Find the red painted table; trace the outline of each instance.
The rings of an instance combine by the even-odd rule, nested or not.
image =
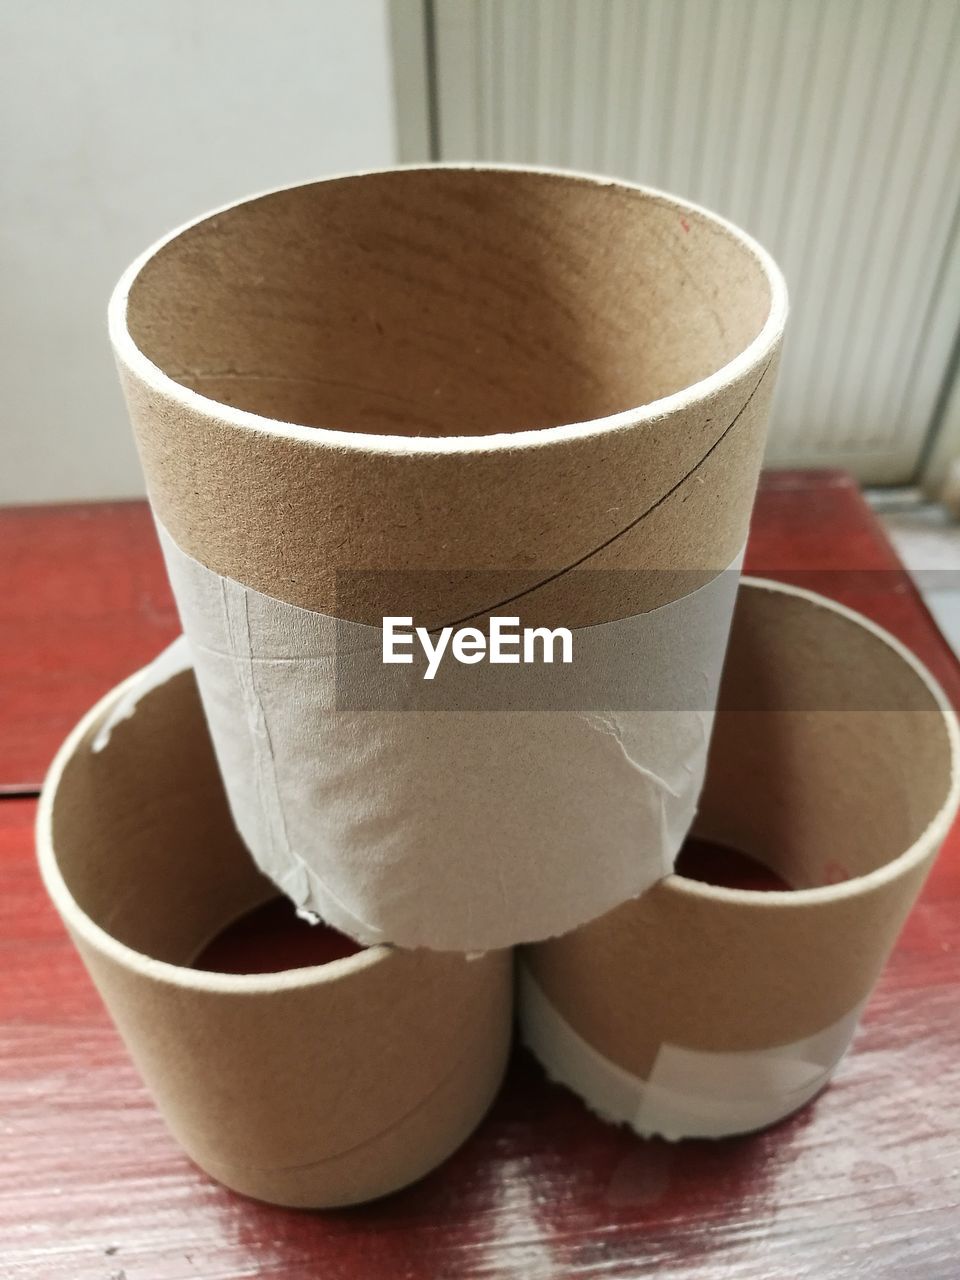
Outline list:
[[[178,630],[149,517],[142,503],[0,511],[0,697],[0,1012],[0,1276],[33,1280],[204,1280],[415,1277],[633,1278],[642,1277],[804,1280],[871,1278],[950,1280],[960,1272],[960,831],[949,840],[864,1019],[855,1047],[831,1088],[800,1114],[762,1135],[719,1142],[647,1143],[597,1121],[518,1050],[502,1093],[485,1123],[449,1163],[417,1186],[371,1207],[323,1214],[277,1210],[233,1196],[196,1171],[167,1136],[39,885],[32,852],[33,794],[59,740],[94,699],[162,647]],[[842,473],[771,473],[761,488],[748,555],[748,570],[799,582],[865,611],[915,649],[960,706],[960,670],[852,482]]]

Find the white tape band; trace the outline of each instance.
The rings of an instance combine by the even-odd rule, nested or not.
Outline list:
[[[450,662],[431,684],[413,667],[383,667],[381,630],[306,611],[223,578],[182,552],[162,528],[160,536],[234,820],[258,864],[296,903],[361,941],[474,952],[564,933],[646,889],[670,869],[696,811],[740,563],[690,594],[648,614],[575,631],[572,666],[466,667]]]
[[[772,1124],[800,1108],[824,1087],[852,1041],[863,1006],[857,1007],[834,1024],[805,1039],[776,1047],[747,1051],[704,1052],[667,1044],[660,1046],[648,1081],[641,1079],[608,1059],[581,1037],[561,1015],[523,964],[519,966],[521,1036],[552,1079],[570,1088],[599,1116],[614,1123],[625,1124],[642,1136],[660,1136],[672,1141],[684,1138],[717,1138],[754,1131]],[[638,997],[637,1017],[642,1017],[642,992]]]

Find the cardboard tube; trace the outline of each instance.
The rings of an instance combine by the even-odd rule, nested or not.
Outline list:
[[[689,744],[688,754],[633,752],[615,701],[575,708],[568,724],[521,689],[506,710],[448,705],[425,724],[413,713],[341,704],[316,727],[303,713],[313,694],[330,710],[310,618],[378,628],[392,615],[432,628],[510,615],[523,627],[595,628],[681,606],[737,561],[745,540],[786,312],[784,281],[766,253],[738,229],[698,207],[628,183],[546,171],[439,167],[354,175],[269,193],[204,217],[155,246],[126,272],[110,303],[110,334],[234,816],[258,863],[292,898],[363,941],[478,951],[562,933],[650,885],[671,863],[695,805],[729,612],[715,613],[712,652],[688,670],[678,647],[675,680],[706,693],[667,740]],[[579,860],[580,835],[606,827],[592,866]],[[378,657],[363,688],[379,693],[385,668]],[[643,650],[629,670],[642,693],[647,667]],[[283,787],[307,798],[307,814],[293,812]],[[331,684],[344,672],[337,652]],[[326,785],[332,767],[344,785]]]
[[[582,626],[630,616],[687,593],[692,569],[708,576],[730,565],[745,541],[786,312],[784,280],[768,255],[743,232],[701,208],[628,183],[558,172],[442,166],[346,176],[268,193],[210,214],[170,235],[135,262],[120,280],[109,307],[110,331],[153,505],[177,547],[218,573],[277,599],[339,618],[379,625],[386,614],[410,614],[429,626],[485,613],[509,592],[530,625]],[[598,569],[658,570],[654,573],[593,574]]]
[[[929,673],[901,644],[864,618],[809,591],[745,579],[736,606],[696,833],[762,861],[793,889],[766,893],[714,886],[671,875],[646,894],[563,938],[524,949],[522,1019],[525,1039],[551,1076],[577,1090],[597,1112],[646,1134],[675,1137],[724,1135],[764,1127],[801,1106],[825,1084],[850,1042],[856,1022],[957,811],[960,788],[960,749],[956,717]]]
[[[505,951],[475,958],[377,947],[328,964],[273,974],[238,976],[195,970],[190,963],[223,927],[276,893],[255,868],[232,826],[192,675],[167,659],[108,695],[85,717],[56,757],[41,798],[38,822],[39,859],[45,884],[170,1129],[198,1165],[232,1188],[268,1202],[309,1208],[351,1204],[386,1194],[426,1174],[449,1155],[479,1122],[500,1083],[509,1044],[512,1009],[511,956]]]

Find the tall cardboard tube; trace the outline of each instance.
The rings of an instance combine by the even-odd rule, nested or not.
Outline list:
[[[275,889],[255,868],[232,826],[192,674],[188,669],[144,692],[132,715],[111,726],[107,746],[94,750],[99,729],[138,686],[138,677],[111,693],[83,719],[61,750],[45,783],[37,822],[40,866],[48,890],[170,1129],[196,1163],[228,1186],[259,1199],[290,1206],[323,1207],[366,1201],[402,1187],[432,1170],[463,1141],[484,1114],[500,1082],[509,1043],[512,1012],[512,959],[506,951],[476,958],[378,947],[324,965],[271,974],[229,975],[192,969],[191,962],[227,923],[275,895]]]
[[[894,639],[848,609],[796,588],[745,579],[736,609],[696,831],[711,841],[742,851],[774,870],[792,891],[761,892],[715,886],[671,875],[645,895],[574,932],[523,951],[522,1022],[526,1039],[551,1076],[579,1091],[596,1111],[640,1131],[672,1137],[715,1136],[761,1128],[800,1107],[824,1085],[852,1038],[856,1022],[957,811],[960,794],[960,750],[956,717],[929,673]]]
[[[748,526],[786,313],[784,281],[769,256],[744,233],[703,209],[629,183],[547,171],[443,166],[347,176],[268,193],[202,218],[154,246],[125,273],[110,303],[110,332],[171,575],[235,820],[259,865],[291,898],[362,941],[473,952],[539,939],[568,930],[646,888],[670,867],[695,806],[732,597],[718,593],[705,644],[694,652],[697,623],[678,616],[673,632],[687,644],[633,638],[628,699],[546,709],[525,663],[506,706],[450,701],[421,718],[420,680],[401,710],[377,701],[388,674],[377,637],[388,615],[433,628],[514,616],[522,627],[588,629],[682,608],[739,561]],[[694,708],[644,684],[658,664],[667,684],[704,690]],[[654,734],[639,708],[646,695],[677,719],[672,731]],[[360,662],[352,684],[373,702],[343,696],[344,655]],[[579,850],[592,837],[596,858],[585,866]]]

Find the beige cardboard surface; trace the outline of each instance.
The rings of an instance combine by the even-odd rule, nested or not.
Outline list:
[[[745,540],[786,309],[783,279],[765,252],[730,224],[686,203],[625,183],[546,171],[436,167],[349,176],[270,193],[203,218],[150,250],[123,276],[110,305],[110,331],[155,510],[179,547],[216,572],[278,599],[345,619],[378,624],[386,613],[410,614],[431,625],[483,614],[511,595],[526,624],[581,626],[636,614],[688,592],[691,569],[707,577],[729,565]],[[659,570],[594,576],[584,569]]]
[[[642,1085],[656,1075],[664,1085],[664,1050],[706,1055],[758,1053],[803,1042],[841,1025],[866,1000],[957,810],[959,789],[957,721],[931,677],[902,646],[858,615],[801,590],[745,579],[737,602],[696,832],[762,860],[796,890],[792,892],[752,892],[720,888],[671,875],[642,897],[566,936],[525,950],[525,965],[536,987],[566,1024],[594,1052]],[[563,1078],[564,1062],[545,1065]],[[834,1041],[838,1059],[846,1041]]]
[[[161,528],[161,541],[194,657],[201,696],[236,825],[262,870],[295,902],[363,942],[474,952],[562,933],[640,893],[669,871],[693,819],[705,769],[711,719],[738,580],[738,565],[658,610],[575,632],[572,664],[507,665],[484,669],[448,661],[429,682],[416,666],[383,667],[381,630],[302,610],[221,578],[180,551]]]
[[[351,1203],[385,1194],[425,1174],[455,1149],[481,1117],[499,1084],[509,1043],[512,1007],[511,957],[506,951],[475,958],[377,947],[327,965],[270,975],[232,976],[193,970],[189,963],[228,922],[276,893],[255,868],[233,829],[191,671],[152,686],[131,709],[137,677],[107,697],[82,722],[58,755],[44,789],[38,822],[40,865],[47,886],[170,1129],[197,1163],[239,1191],[276,1203],[317,1207]],[[118,703],[126,713],[93,748],[98,732]]]

